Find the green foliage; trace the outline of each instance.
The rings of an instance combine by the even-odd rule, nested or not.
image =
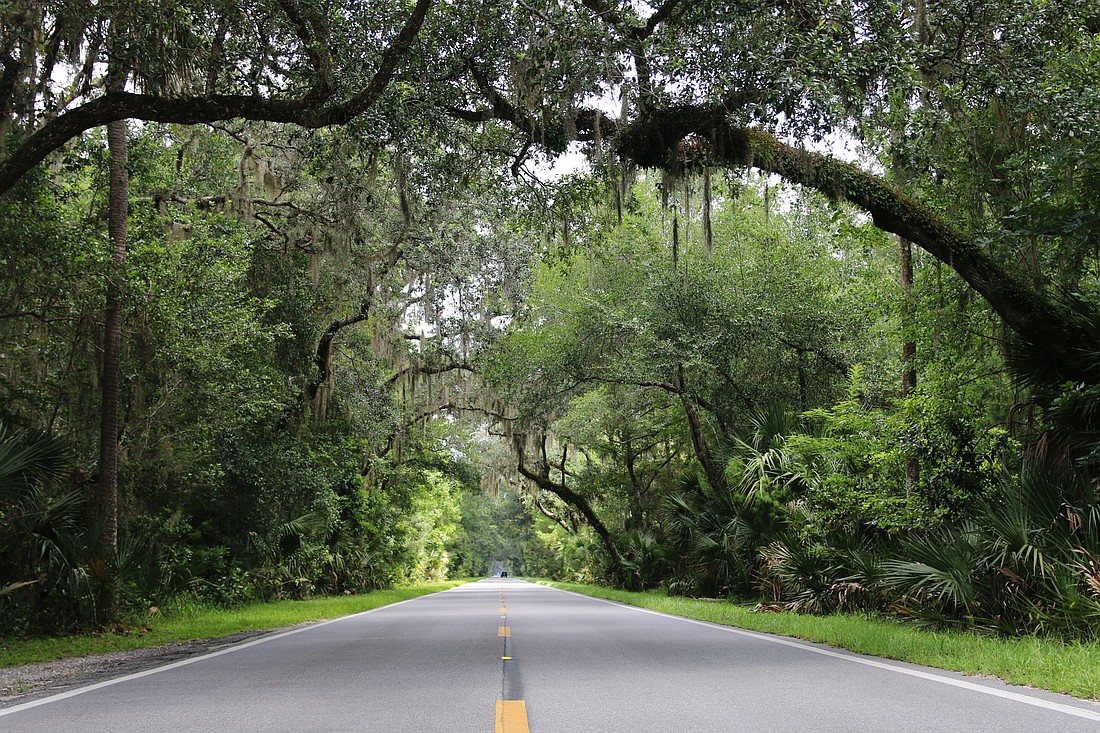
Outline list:
[[[1098,551],[1100,511],[1092,491],[1080,485],[1078,476],[1054,474],[1030,463],[1018,479],[1006,476],[972,522],[905,539],[899,549],[899,559],[893,563],[886,582],[905,594],[904,611],[930,623],[949,624],[961,616],[967,622],[1006,633],[1035,630],[1066,636],[1093,635],[1100,624],[1100,596],[1096,584],[1094,557]]]
[[[451,558],[447,547],[454,541],[461,519],[458,493],[460,489],[454,480],[438,472],[430,470],[421,475],[419,482],[410,498],[410,512],[404,520],[403,532],[408,538],[408,554],[416,560],[409,573],[411,580],[418,582],[443,579],[449,575]]]
[[[8,418],[70,437],[74,493],[34,486],[11,498],[4,482],[5,555],[42,556],[39,565],[22,562],[3,596],[13,632],[98,626],[185,598],[227,606],[251,600],[359,592],[411,576],[436,577],[447,572],[447,546],[458,532],[454,490],[447,481],[416,465],[388,476],[383,456],[401,442],[404,418],[394,394],[402,367],[380,354],[379,333],[403,329],[405,274],[371,284],[374,258],[406,234],[393,188],[363,186],[373,153],[341,141],[340,170],[319,161],[333,139],[322,133],[293,147],[270,147],[267,131],[251,129],[255,145],[239,144],[244,128],[222,133],[149,125],[132,132],[130,244],[126,267],[120,485],[121,539],[117,556],[103,557],[85,520],[95,480],[99,321],[107,252],[104,235],[104,153],[96,134],[64,153],[54,176],[34,174],[1,203],[4,277],[0,282],[0,391]],[[375,297],[366,333],[341,333],[340,365],[315,404],[302,407],[304,386],[316,377],[316,343],[322,330]],[[474,276],[469,258],[486,257],[494,241],[465,253],[443,249],[427,232],[406,248],[419,265]],[[439,450],[427,444],[407,449],[397,463]],[[357,184],[343,189],[323,184],[330,172]],[[19,498],[18,512],[8,513],[7,501]]]
[[[81,624],[101,622],[110,618],[113,611],[108,601],[114,577],[109,566],[115,558],[106,557],[97,545],[98,534],[87,523],[86,500],[83,492],[62,489],[57,486],[69,465],[68,453],[54,436],[15,431],[0,422],[0,543],[0,608],[4,611],[0,625],[0,635],[19,634],[72,628]]]
[[[868,407],[860,400],[861,370],[855,369],[848,399],[805,415],[810,432],[791,434],[785,443],[793,473],[806,493],[801,497],[825,525],[852,528],[865,525],[891,531],[965,519],[984,498],[1000,473],[1002,461],[1010,456],[1009,441],[1002,430],[980,428],[980,415],[952,397],[950,386],[927,384],[891,411]],[[907,486],[905,463],[914,460],[920,472],[915,482]]]
[[[61,478],[64,474],[68,457],[64,447],[50,435],[30,435],[14,430],[6,423],[0,421],[0,498],[6,505],[16,503],[27,498],[36,491],[42,490],[44,484]]]
[[[541,566],[540,577],[546,577],[566,579],[576,582],[591,582],[604,581],[609,575],[607,555],[595,533],[590,530],[570,531],[543,517],[537,519],[537,535],[541,544],[549,550],[549,556]]]
[[[35,131],[119,83],[171,107],[206,109],[179,99],[215,93],[267,110],[273,98],[341,103],[384,81],[349,125],[302,129],[240,121],[199,128],[145,122],[130,129],[131,196],[119,442],[123,541],[108,558],[84,521],[95,482],[103,302],[110,250],[105,232],[106,156],[100,130],[61,147],[0,199],[0,422],[66,438],[71,487],[49,473],[53,448],[23,435],[0,434],[3,558],[15,570],[0,590],[14,630],[109,623],[120,614],[183,597],[220,604],[360,591],[402,579],[482,572],[499,560],[515,571],[602,580],[621,569],[630,585],[713,595],[761,593],[803,611],[896,607],[939,622],[1075,633],[1092,627],[1095,544],[1060,530],[1061,515],[1010,498],[1042,495],[1027,473],[1015,480],[1018,448],[1084,477],[1056,492],[1081,537],[1089,537],[1100,431],[1095,348],[1068,349],[1059,359],[1004,334],[1017,315],[973,297],[1006,285],[1035,298],[1008,298],[1012,309],[1048,304],[1074,338],[1097,343],[1100,41],[1090,2],[803,3],[772,13],[750,4],[681,4],[651,16],[629,3],[604,14],[570,3],[435,4],[407,52],[390,45],[409,5],[334,3],[325,13],[274,3],[243,15],[195,2],[1,7],[0,157],[10,160]],[[721,108],[724,120],[854,152],[888,172],[871,192],[877,204],[896,186],[902,213],[921,212],[1002,269],[960,276],[918,250],[912,292],[896,287],[897,247],[865,215],[751,172],[707,170],[735,140],[711,148],[692,114]],[[618,165],[623,141],[663,109],[682,127],[660,178]],[[561,176],[543,171],[541,155],[576,151],[582,138],[590,166]],[[506,437],[514,454],[500,461],[462,432]],[[515,461],[529,447],[526,468],[548,478],[538,489],[516,478]],[[902,343],[919,386],[899,398]],[[621,94],[620,116],[580,108]]]
[[[955,522],[969,517],[982,503],[999,480],[1004,466],[1014,464],[1019,446],[999,427],[983,429],[980,422],[983,414],[972,405],[966,404],[950,378],[943,384],[933,384],[933,375],[929,375],[922,387],[902,403],[898,416],[901,422],[895,438],[902,456],[917,463],[920,476],[910,489],[921,513],[930,522]]]
[[[453,540],[451,575],[458,577],[474,577],[487,575],[498,561],[513,576],[548,577],[559,574],[558,558],[538,534],[538,522],[531,515],[522,495],[510,490],[502,490],[494,497],[478,488],[464,487],[460,495],[461,530]]]
[[[787,526],[789,511],[762,492],[747,495],[713,488],[695,476],[688,476],[680,494],[670,496],[665,505],[665,525],[669,533],[669,546],[677,559],[674,573],[668,582],[670,590],[678,593],[710,596],[752,595],[759,584],[760,550]]]

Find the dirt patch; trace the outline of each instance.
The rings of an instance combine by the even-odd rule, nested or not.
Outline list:
[[[58,693],[158,667],[187,658],[212,652],[248,640],[286,630],[285,629],[243,632],[223,638],[175,643],[151,648],[108,653],[15,667],[0,668],[0,708],[9,707]]]

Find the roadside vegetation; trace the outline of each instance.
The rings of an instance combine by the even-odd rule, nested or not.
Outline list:
[[[968,675],[995,676],[1010,683],[1050,690],[1088,699],[1100,699],[1100,643],[1096,640],[1066,643],[1035,635],[1008,638],[954,631],[919,629],[894,619],[845,614],[817,616],[775,610],[759,611],[750,606],[713,599],[705,600],[671,596],[661,591],[633,592],[592,585],[549,581],[538,581],[550,586],[683,617],[826,644],[855,652],[960,672]]]
[[[161,610],[141,622],[133,621],[124,630],[20,640],[8,639],[0,642],[0,668],[53,661],[59,659],[128,650],[150,648],[172,643],[221,638],[242,632],[278,629],[299,624],[338,618],[455,587],[467,581],[451,580],[345,596],[335,596],[302,601],[291,600],[240,605],[232,608],[216,608],[192,604]]]
[[[0,640],[142,629],[152,608],[237,608],[268,601],[303,601],[489,573],[492,569],[685,596],[743,599],[818,618],[837,613],[899,619],[928,629],[1077,643],[1100,637],[1100,39],[1095,0],[944,0],[697,3],[573,2],[281,2],[12,2],[0,8]]]

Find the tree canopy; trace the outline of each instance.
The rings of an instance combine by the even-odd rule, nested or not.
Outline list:
[[[512,561],[526,568],[707,594],[765,594],[806,610],[912,605],[915,616],[996,619],[1023,629],[1041,605],[1051,626],[1074,631],[1096,623],[1099,329],[1100,21],[1093,2],[1024,0],[711,0],[434,3],[286,0],[15,2],[0,7],[0,326],[1,464],[56,439],[68,446],[19,478],[0,514],[1,601],[19,609],[11,629],[100,623],[120,609],[187,594],[213,602],[334,592]],[[969,562],[965,584],[920,574],[935,543]],[[119,543],[106,504],[117,477]]]

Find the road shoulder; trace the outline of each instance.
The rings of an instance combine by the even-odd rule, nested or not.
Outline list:
[[[14,667],[0,668],[0,709],[6,708],[118,677],[140,672],[191,657],[209,653],[242,642],[304,626],[308,624],[267,630],[247,631],[220,638],[178,642],[155,647],[98,654]]]

